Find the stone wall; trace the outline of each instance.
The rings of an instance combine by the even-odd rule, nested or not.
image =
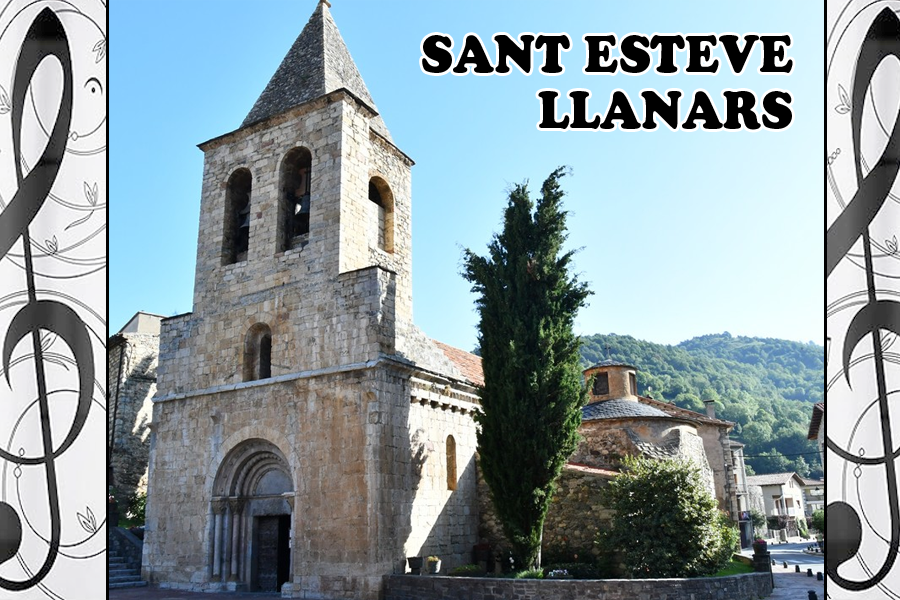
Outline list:
[[[734,481],[735,474],[731,456],[731,441],[728,434],[729,428],[700,422],[697,427],[698,432],[702,440],[709,466],[711,468],[719,510],[726,511],[732,520],[737,521],[739,516],[736,485]]]
[[[145,333],[121,333],[113,338],[116,343],[108,348],[108,388],[110,395],[108,415],[111,455],[111,462],[120,506],[125,509],[124,499],[136,492],[146,493],[150,427],[152,412],[152,398],[156,391],[159,344],[159,336]],[[117,379],[119,375],[120,359],[122,363],[121,379]]]
[[[475,433],[471,393],[436,376],[413,371],[401,363],[376,362],[369,366],[325,374],[246,383],[215,393],[200,393],[156,401],[150,494],[144,552],[144,579],[171,587],[200,590],[228,589],[253,583],[253,522],[248,510],[237,514],[240,541],[230,552],[238,556],[237,582],[230,584],[227,558],[218,577],[212,573],[215,538],[213,509],[215,480],[235,448],[260,439],[278,449],[291,476],[290,502],[271,509],[275,513],[290,510],[292,531],[291,580],[284,592],[291,597],[377,599],[384,573],[404,573],[407,555],[439,554],[449,566],[467,563],[476,538],[474,455]],[[457,490],[447,490],[446,435],[454,435],[457,455]],[[225,511],[226,530],[232,512]]]
[[[772,592],[771,575],[766,572],[726,577],[685,579],[601,580],[567,580],[563,581],[543,580],[445,577],[441,576],[386,576],[384,600],[483,600],[529,598],[548,600],[755,600],[769,596]]]
[[[715,473],[707,459],[705,439],[700,437],[696,426],[671,419],[639,418],[594,420],[583,423],[579,431],[583,438],[568,462],[604,469],[621,470],[625,456],[645,456],[658,459],[681,458],[694,463],[700,470],[701,478],[711,493],[718,494],[718,489],[715,484]]]
[[[410,407],[409,420],[410,445],[419,474],[414,483],[411,511],[413,527],[405,544],[405,557],[437,555],[442,559],[443,569],[471,563],[472,547],[478,542],[478,512],[476,506],[476,434],[470,411],[463,412],[452,406],[432,406],[430,401],[414,397]],[[452,436],[456,456],[455,465],[456,477],[453,482],[448,479],[448,470],[454,470],[448,463],[448,436]]]
[[[557,490],[553,497],[543,529],[542,551],[552,560],[556,557],[565,557],[565,562],[574,562],[573,554],[582,553],[580,558],[584,558],[586,552],[596,558],[600,553],[596,543],[597,534],[612,517],[614,513],[601,504],[601,494],[613,474],[575,465],[565,465],[557,482]],[[502,561],[508,560],[509,543],[502,530],[502,526],[490,500],[489,488],[479,472],[478,483],[478,501],[480,522],[479,539],[491,544],[497,566]]]
[[[605,528],[614,515],[613,511],[605,507],[601,501],[603,491],[612,477],[612,474],[602,474],[588,468],[568,465],[563,469],[545,524],[542,545],[543,551],[548,560],[565,559],[568,563],[576,560],[574,556],[567,556],[566,551],[578,555],[578,561],[585,557],[582,553],[589,552],[588,556],[598,557],[600,553],[596,543],[598,534]]]

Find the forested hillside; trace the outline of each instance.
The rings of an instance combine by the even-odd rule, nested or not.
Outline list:
[[[757,473],[794,471],[803,476],[822,477],[822,467],[814,442],[806,439],[813,405],[824,398],[824,348],[818,345],[766,338],[733,337],[728,332],[693,338],[674,346],[651,343],[628,336],[599,334],[582,338],[582,359],[585,367],[607,358],[628,362],[638,367],[638,393],[704,413],[703,399],[716,400],[716,416],[737,423],[731,437],[746,444],[747,464]]]

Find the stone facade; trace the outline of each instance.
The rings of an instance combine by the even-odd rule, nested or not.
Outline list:
[[[515,599],[566,600],[752,600],[768,597],[772,592],[772,579],[770,573],[754,573],[727,577],[684,579],[588,580],[570,580],[564,581],[542,580],[445,577],[441,576],[386,576],[385,600],[436,600],[459,599],[474,600]]]
[[[159,346],[159,325],[161,317],[144,313],[137,313],[122,330],[110,338],[107,345],[108,359],[108,389],[110,393],[110,407],[108,411],[109,459],[112,477],[120,503],[136,492],[146,493],[149,456],[149,440],[152,411],[152,398],[156,392]]]
[[[449,567],[468,562],[477,531],[474,410],[478,407],[474,384],[444,350],[416,328],[412,320],[411,249],[411,160],[390,141],[360,79],[343,80],[350,60],[325,3],[320,3],[258,105],[280,109],[256,114],[240,129],[202,144],[204,161],[193,312],[162,321],[158,391],[154,407],[143,577],[155,585],[189,589],[280,590],[284,597],[379,599],[384,574],[406,572],[406,557],[438,553]],[[311,154],[308,231],[284,244],[285,157],[299,147]],[[234,252],[232,183],[235,172],[249,173],[249,227],[249,241],[244,252]],[[271,95],[324,74],[321,90],[296,102]],[[373,181],[380,185],[381,205],[369,199]],[[291,72],[316,64],[311,74]]]

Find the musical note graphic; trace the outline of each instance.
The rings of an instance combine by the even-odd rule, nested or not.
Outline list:
[[[6,447],[0,446],[0,491],[5,493],[8,465],[12,465],[16,502],[0,493],[0,589],[18,593],[33,589],[48,597],[62,599],[58,586],[52,590],[47,581],[61,557],[81,560],[103,555],[105,540],[92,541],[99,531],[89,504],[85,510],[93,526],[84,528],[84,516],[63,506],[60,461],[78,443],[95,406],[105,409],[94,397],[105,386],[95,378],[95,339],[102,346],[100,314],[83,301],[59,289],[43,288],[38,281],[85,276],[105,268],[105,261],[79,255],[71,249],[87,245],[93,235],[73,246],[62,246],[55,233],[43,246],[39,241],[47,235],[34,232],[44,208],[66,207],[77,210],[77,205],[59,192],[58,178],[71,157],[92,155],[86,144],[74,152],[70,147],[79,137],[75,127],[75,115],[82,119],[88,111],[75,111],[76,85],[70,36],[62,20],[85,16],[64,6],[57,14],[50,6],[35,9],[33,1],[17,11],[0,9],[0,20],[29,18],[29,25],[17,52],[9,96],[0,84],[0,114],[9,114],[15,189],[10,201],[0,200],[0,260],[21,270],[25,277],[24,290],[0,296],[0,312],[15,310],[0,341],[0,371],[5,381],[0,383],[15,394],[5,400],[26,404],[18,419],[9,419],[9,409],[0,395],[0,425],[10,425]],[[97,210],[99,187],[84,182],[90,212],[72,223],[87,223]],[[58,87],[59,99],[35,100],[36,91],[43,83],[45,89]],[[23,136],[46,140],[38,157],[28,154],[35,144],[23,144]],[[100,80],[92,76],[83,87],[95,94],[103,88]],[[43,472],[41,492],[31,476],[37,468]],[[57,381],[73,382],[75,389],[59,388]],[[23,371],[30,371],[31,383],[26,386]],[[96,325],[88,327],[84,318],[91,318]],[[73,269],[71,275],[56,264]],[[0,39],[9,31],[7,22]],[[43,498],[40,507],[34,498]]]
[[[849,115],[850,145],[853,151],[852,179],[841,186],[834,159],[827,162],[828,180],[840,211],[831,222],[826,235],[826,272],[830,288],[843,293],[828,311],[828,338],[837,342],[841,360],[828,361],[828,369],[839,368],[839,373],[829,377],[827,395],[832,400],[830,413],[857,415],[827,430],[826,447],[829,454],[829,487],[841,478],[840,497],[826,506],[826,570],[830,581],[843,590],[854,592],[876,589],[892,598],[898,598],[886,581],[896,566],[900,543],[900,508],[896,464],[900,449],[895,449],[890,397],[900,391],[888,385],[900,375],[894,365],[900,364],[900,355],[890,351],[895,336],[900,332],[900,303],[895,274],[897,257],[896,236],[875,235],[872,229],[894,212],[898,198],[892,193],[900,168],[900,109],[894,104],[893,124],[878,107],[881,95],[874,92],[878,72],[883,74],[890,57],[900,60],[900,20],[887,2],[870,2],[852,14],[849,5],[840,13],[845,29],[836,36],[836,26],[828,38],[839,45],[864,17],[871,19],[864,31],[852,69],[852,84],[849,98],[842,85],[830,86],[840,91],[837,115]],[[872,135],[872,122],[878,125],[877,131],[887,139],[872,167],[866,159],[867,149],[878,144],[863,145],[863,134]],[[871,455],[860,443],[879,439],[882,450]],[[833,46],[827,76],[841,71],[834,68],[840,54]],[[855,189],[849,202],[845,202],[842,188]],[[863,288],[847,294],[847,284],[857,286],[862,278]],[[864,114],[870,127],[864,127]]]

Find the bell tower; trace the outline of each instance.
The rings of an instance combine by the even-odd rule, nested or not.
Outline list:
[[[193,333],[210,341],[193,350],[190,369],[172,381],[177,386],[201,372],[200,387],[240,383],[244,370],[242,353],[253,351],[250,330],[259,324],[271,328],[272,376],[372,360],[380,354],[403,353],[397,344],[397,330],[412,324],[410,179],[413,162],[395,144],[333,20],[327,3],[321,1],[238,129],[203,143],[204,167],[194,294]],[[162,373],[163,387],[174,369]]]

